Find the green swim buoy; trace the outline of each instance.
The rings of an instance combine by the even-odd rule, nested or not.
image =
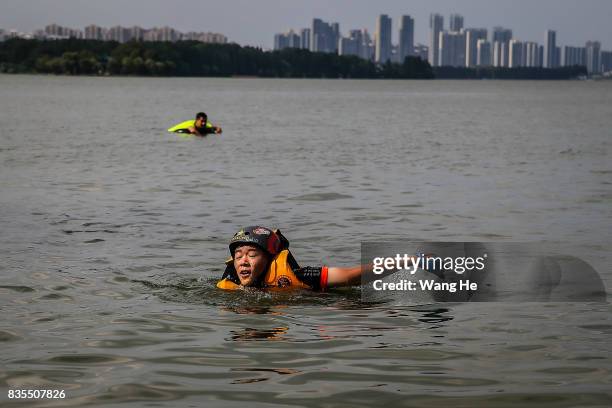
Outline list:
[[[168,128],[168,132],[177,133],[189,133],[188,129],[195,126],[195,121],[196,120],[192,119],[191,120],[187,120],[175,125],[175,126]],[[213,127],[211,123],[207,121],[206,126],[207,128],[211,128]]]

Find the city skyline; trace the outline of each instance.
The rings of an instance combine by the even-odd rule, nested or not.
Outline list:
[[[557,31],[557,44],[580,45],[593,40],[600,41],[603,49],[612,49],[612,28],[608,20],[612,12],[612,2],[605,0],[590,0],[587,8],[583,2],[572,0],[540,0],[536,4],[522,0],[511,2],[476,0],[464,0],[460,6],[448,0],[439,0],[435,4],[422,0],[416,0],[407,5],[404,1],[388,0],[374,4],[361,0],[339,0],[331,4],[318,0],[314,0],[298,7],[279,0],[260,0],[256,3],[243,0],[206,1],[180,0],[170,3],[157,0],[122,2],[110,0],[101,4],[94,3],[86,4],[77,0],[55,0],[52,7],[45,0],[4,0],[0,8],[0,28],[6,30],[33,31],[51,23],[71,27],[84,27],[91,24],[106,26],[170,26],[180,31],[217,32],[226,35],[229,41],[244,45],[253,45],[268,49],[274,48],[272,33],[283,32],[295,27],[307,27],[313,18],[337,22],[343,27],[343,35],[347,35],[350,29],[365,28],[374,33],[377,16],[385,13],[393,20],[392,43],[399,43],[398,24],[402,15],[409,15],[415,20],[414,43],[429,44],[429,14],[436,13],[446,16],[448,29],[448,15],[458,14],[464,17],[463,26],[468,27],[487,27],[501,26],[513,28],[515,38],[525,42],[533,41],[544,44],[544,31],[548,29]]]
[[[401,63],[406,56],[416,56],[429,61],[433,67],[504,67],[508,68],[529,67],[555,68],[578,65],[586,66],[588,73],[594,75],[612,71],[612,52],[603,50],[599,40],[587,41],[583,47],[557,45],[557,34],[555,30],[546,29],[544,45],[530,41],[522,41],[514,37],[512,29],[499,26],[493,27],[489,41],[487,28],[470,28],[464,26],[464,17],[457,13],[451,14],[447,27],[444,23],[444,16],[436,13],[430,15],[430,45],[414,44],[414,18],[405,14],[400,19],[397,44],[392,43],[392,18],[384,14],[377,16],[373,41],[367,29],[349,30],[349,37],[344,36],[338,22],[327,22],[319,18],[313,19],[311,28],[304,28],[274,35],[274,51],[286,48],[304,48],[315,52],[336,53],[340,55],[354,55],[383,65],[387,61]],[[0,28],[0,41],[15,37],[38,39],[54,39],[69,38],[103,40],[112,40],[124,43],[131,40],[150,41],[170,41],[193,40],[209,43],[227,43],[227,37],[220,33],[194,32],[183,33],[169,26],[145,28],[139,26],[125,27],[116,25],[110,28],[93,25],[80,29],[61,26],[54,23],[30,33],[18,32],[14,30],[7,32]]]
[[[223,34],[208,32],[197,32],[191,31],[185,33],[168,26],[156,27],[148,27],[134,26],[126,27],[118,25],[110,27],[106,27],[95,25],[89,25],[83,28],[67,27],[52,23],[28,33],[13,31],[5,32],[0,26],[0,41],[13,37],[29,39],[45,39],[50,40],[74,38],[77,39],[111,41],[115,41],[123,43],[133,40],[140,41],[167,41],[174,42],[182,40],[188,40],[199,41],[209,43],[228,43],[227,39]]]
[[[523,41],[515,37],[512,28],[494,26],[489,37],[489,29],[483,28],[465,27],[464,17],[457,13],[451,14],[447,25],[444,16],[433,12],[429,18],[429,45],[414,43],[414,19],[408,15],[403,15],[400,20],[397,44],[392,43],[393,19],[384,13],[377,17],[373,40],[367,29],[349,30],[349,37],[344,36],[338,22],[328,22],[318,18],[313,19],[311,27],[299,29],[300,36],[293,29],[285,33],[275,33],[274,38],[274,50],[281,50],[285,48],[297,48],[308,49],[313,52],[336,53],[340,55],[353,55],[381,64],[388,62],[402,63],[407,56],[416,56],[426,60],[434,67],[453,67],[462,68],[487,67],[510,68],[547,68],[551,69],[574,66],[585,66],[590,76],[612,71],[612,52],[603,50],[599,40],[587,41],[583,47],[557,44],[557,31],[549,29],[545,30],[544,44],[533,41]],[[308,46],[303,39],[307,31],[311,39]]]

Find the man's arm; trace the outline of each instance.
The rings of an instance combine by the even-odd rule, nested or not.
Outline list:
[[[361,278],[363,274],[372,272],[374,265],[370,264],[368,265],[362,265],[351,267],[328,267],[327,280],[327,287],[353,286],[360,285],[362,281]],[[424,266],[424,270],[436,274],[438,277],[443,278],[443,271],[439,271],[425,263]],[[418,263],[420,257],[424,257],[426,259],[429,257],[434,256],[434,254],[421,254],[410,257],[410,262]],[[398,268],[394,270],[388,272],[397,272]]]
[[[331,287],[350,286],[359,285],[361,280],[362,271],[366,271],[371,270],[371,265],[369,266],[341,267],[329,267],[325,266],[319,267],[312,267],[308,266],[300,268],[294,270],[295,275],[304,283],[308,285],[313,289],[318,290],[324,290]]]
[[[363,273],[372,268],[364,265],[363,266],[359,266],[349,267],[329,267],[328,270],[327,287],[353,286],[361,283],[361,277]]]
[[[318,290],[335,287],[339,287],[356,286],[362,284],[362,275],[366,274],[371,277],[370,271],[372,272],[374,265],[370,264],[367,265],[360,265],[349,267],[305,267],[297,269],[294,272],[300,280],[309,285],[314,289]],[[416,262],[418,257],[412,256],[410,259]],[[426,268],[428,272],[436,273],[436,271]]]

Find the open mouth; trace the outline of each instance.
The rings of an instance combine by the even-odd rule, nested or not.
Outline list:
[[[239,276],[243,278],[247,278],[251,276],[251,271],[245,270],[239,272]]]

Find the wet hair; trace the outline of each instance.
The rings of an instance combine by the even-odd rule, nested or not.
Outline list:
[[[203,112],[200,112],[196,114],[196,120],[201,118],[206,119],[207,119],[207,114]]]

